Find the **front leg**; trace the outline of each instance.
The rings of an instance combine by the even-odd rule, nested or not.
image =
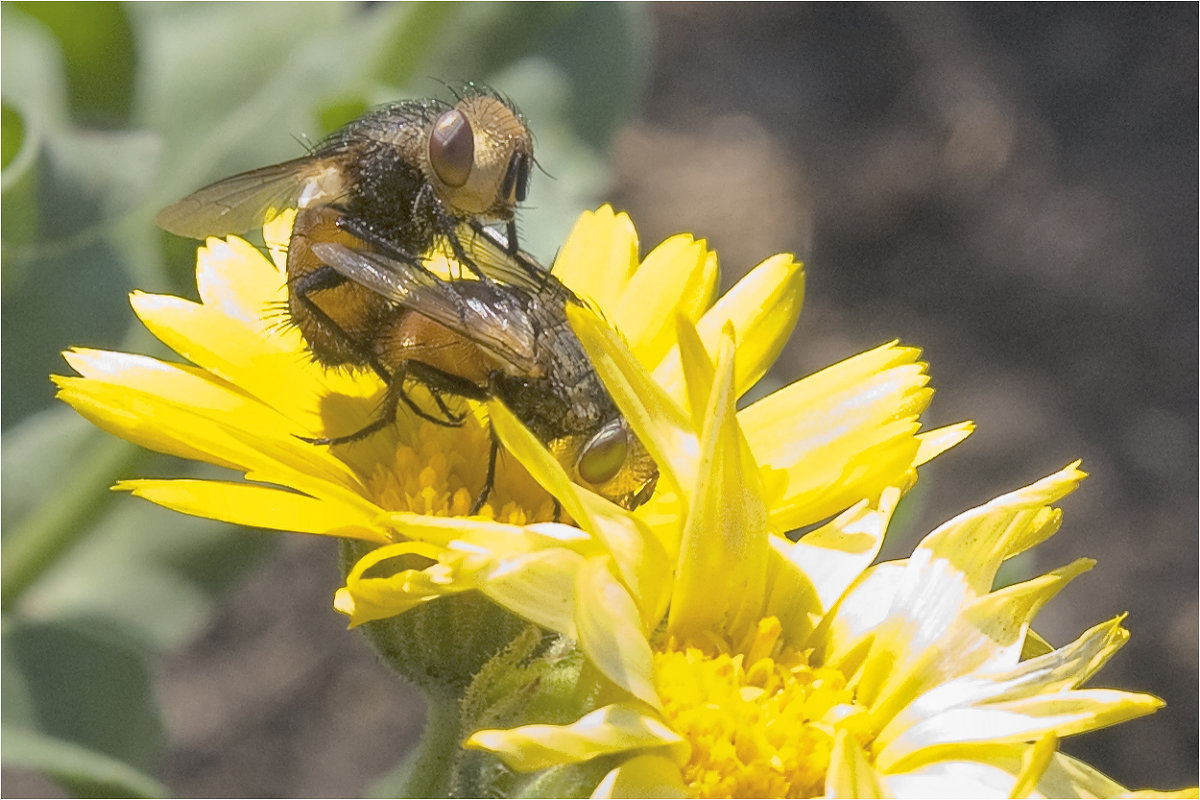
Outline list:
[[[486,240],[492,246],[500,250],[522,269],[528,277],[532,279],[535,286],[545,286],[549,271],[534,261],[530,255],[518,247],[516,220],[507,220],[505,237],[502,241],[499,233],[476,219],[471,219],[468,224],[472,231],[478,236]]]

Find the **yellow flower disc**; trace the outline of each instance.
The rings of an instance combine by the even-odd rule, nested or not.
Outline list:
[[[451,427],[437,425],[427,421],[398,431],[398,441],[386,443],[390,458],[364,460],[363,465],[369,472],[364,481],[370,497],[383,509],[437,516],[467,516],[485,480],[490,443],[488,429],[475,418],[468,418],[461,426]],[[554,502],[515,460],[500,453],[494,489],[478,512],[479,516],[510,524],[521,525],[554,519]],[[351,452],[342,456],[354,467],[356,460]]]
[[[779,622],[771,617],[759,623],[759,635],[750,657],[725,653],[710,655],[698,648],[669,649],[655,654],[655,679],[669,726],[691,745],[691,755],[681,771],[691,796],[709,798],[754,797],[810,797],[822,794],[836,727],[852,726],[852,720],[863,720],[863,711],[855,706],[842,672],[831,668],[810,668],[803,653],[754,656],[770,648],[778,634]]]

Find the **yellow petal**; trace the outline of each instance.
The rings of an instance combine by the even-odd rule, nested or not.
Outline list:
[[[577,553],[561,548],[553,548],[519,555],[504,556],[503,551],[487,554],[488,565],[474,579],[483,593],[502,607],[538,625],[576,639],[581,636],[575,625],[575,610],[576,585],[586,560]]]
[[[1094,627],[1071,644],[1042,656],[1018,663],[1009,670],[972,673],[945,682],[924,693],[907,707],[892,725],[882,733],[884,742],[889,741],[905,722],[912,723],[947,710],[1064,691],[1080,685],[1127,640],[1128,634],[1119,625],[1119,618]]]
[[[697,324],[698,331],[711,359],[716,358],[722,329],[731,323],[739,341],[738,365],[735,377],[735,391],[739,397],[762,377],[778,355],[798,317],[804,296],[804,274],[802,266],[789,255],[781,254],[767,259],[748,273],[707,312]],[[655,381],[673,397],[682,398],[683,376],[678,352],[670,352],[654,370]]]
[[[350,504],[361,503],[361,486],[354,473],[324,449],[296,439],[274,410],[252,400],[233,387],[194,368],[160,362],[141,356],[80,350],[64,354],[84,378],[55,377],[62,399],[99,427],[150,449],[244,471],[249,479],[290,487],[314,496],[336,497]]]
[[[711,397],[711,393],[715,382],[715,365],[693,324],[681,315],[676,320],[676,333],[684,378],[685,394],[693,428],[698,430],[702,428]]]
[[[666,603],[667,585],[662,579],[664,572],[673,568],[661,543],[645,524],[622,509],[573,483],[561,465],[531,433],[499,402],[491,402],[488,407],[494,429],[508,451],[514,455],[536,480],[553,494],[580,527],[592,533],[613,558],[622,579],[639,601],[639,607],[645,620],[657,619],[653,612]]]
[[[1062,515],[1051,504],[1073,491],[1087,474],[1078,469],[1079,461],[1031,485],[999,497],[983,505],[957,516],[928,535],[914,550],[914,554],[929,553],[931,557],[948,560],[968,579],[971,590],[978,595],[990,590],[997,569],[1002,561],[1043,541],[1057,530]]]
[[[1075,577],[1090,568],[1093,562],[1082,558],[1069,566],[979,598],[973,597],[959,574],[944,568],[945,562],[926,564],[916,555],[907,564],[908,577],[892,602],[890,623],[879,630],[859,683],[858,697],[871,705],[871,713],[877,729],[882,729],[875,742],[878,748],[888,743],[912,723],[930,715],[916,698],[932,688],[971,672],[1012,667],[1018,659],[1031,615]]]
[[[473,573],[444,562],[455,560],[441,548],[422,542],[403,542],[377,548],[367,553],[351,568],[346,578],[346,585],[335,593],[334,609],[350,617],[350,626],[354,627],[369,621],[390,617],[436,598],[473,589]],[[410,556],[434,562],[423,569],[398,569],[386,577],[365,577],[368,570],[394,559],[398,561]]]
[[[847,674],[854,674],[861,666],[880,628],[887,623],[893,600],[907,576],[904,560],[874,565],[858,576],[822,619],[809,641],[815,661],[840,669]]]
[[[569,515],[584,529],[592,529],[596,527],[590,516],[590,507],[583,502],[581,495],[586,491],[571,480],[560,462],[552,456],[543,444],[499,401],[490,401],[488,405],[489,417],[494,431],[501,441],[506,451],[514,455],[536,481],[560,501]]]
[[[717,272],[716,255],[708,251],[703,241],[697,242],[689,235],[679,235],[662,242],[645,258],[623,290],[612,313],[615,326],[625,336],[638,360],[647,365],[657,364],[674,344],[674,319],[678,313],[693,321],[709,306],[716,291]]]
[[[966,421],[928,431],[917,435],[919,446],[915,464],[919,466],[928,462],[937,456],[960,443],[975,431],[975,426],[974,422]]]
[[[688,794],[679,766],[673,759],[651,753],[632,757],[623,761],[606,775],[591,794],[591,798],[686,798]]]
[[[733,387],[734,355],[732,331],[727,329],[701,439],[700,476],[692,497],[693,508],[684,525],[681,553],[669,615],[668,630],[685,642],[710,630],[724,631],[732,641],[739,641],[753,629],[762,613],[766,590],[765,579],[768,550],[766,512],[757,468],[738,426]]]
[[[219,309],[233,318],[243,321],[262,321],[264,297],[272,301],[286,298],[284,276],[278,268],[250,243],[236,235],[224,239],[210,236],[197,252],[197,288],[201,302]]]
[[[321,406],[324,397],[335,392],[369,399],[381,392],[382,384],[373,376],[352,377],[349,373],[326,371],[310,362],[297,330],[278,330],[279,322],[240,325],[216,308],[197,304],[175,297],[134,293],[130,300],[145,325],[159,339],[193,363],[218,377],[238,386],[239,390],[258,399],[292,421],[291,425],[299,434],[321,430]]]
[[[780,641],[784,646],[798,651],[806,649],[823,606],[812,577],[789,560],[789,552],[793,543],[783,537],[772,534],[769,538],[771,550],[768,560],[767,584],[769,592],[764,609],[764,617],[774,617],[780,624]]]
[[[1038,785],[1038,791],[1045,797],[1113,798],[1127,795],[1127,789],[1091,766],[1059,751],[1054,756]]]
[[[684,486],[691,490],[697,472],[698,442],[689,417],[649,376],[610,327],[585,309],[568,308],[568,319],[609,392],[633,429],[656,462],[660,471],[659,493],[665,491],[679,496]]]
[[[1059,739],[1055,732],[1051,731],[1043,735],[1032,747],[1028,748],[1022,758],[1021,770],[1010,794],[1009,798],[1022,798],[1030,796],[1036,789],[1039,782],[1052,762],[1054,754],[1057,750]]]
[[[1007,798],[1015,782],[1014,771],[996,765],[985,759],[973,760],[960,758],[934,762],[915,769],[902,772],[887,772],[887,782],[895,797],[910,798],[945,798],[951,800],[962,798]]]
[[[584,212],[576,223],[555,260],[552,272],[565,284],[582,297],[592,300],[601,308],[614,308],[624,285],[638,264],[638,239],[632,222],[626,213],[615,213],[611,206],[605,205],[593,212]]]
[[[509,766],[520,771],[530,771],[560,764],[581,762],[605,755],[659,747],[672,748],[667,752],[673,756],[677,750],[688,748],[681,738],[656,718],[629,706],[609,705],[592,712],[567,725],[531,725],[505,730],[482,730],[471,735],[464,744],[468,748],[485,750],[495,753]]]
[[[523,527],[473,518],[437,517],[397,512],[383,517],[398,534],[414,540],[393,548],[381,548],[365,554],[348,574],[345,587],[339,593],[338,609],[352,615],[352,624],[394,615],[437,596],[476,589],[514,613],[550,630],[578,639],[574,623],[575,584],[586,558],[580,552],[595,552],[594,542],[575,527],[554,523]],[[419,569],[396,569],[391,575],[379,576],[379,568],[364,578],[368,571],[385,561],[418,552],[438,563]]]
[[[377,510],[364,503],[354,505],[335,503],[291,492],[258,485],[207,480],[143,480],[120,481],[114,488],[182,513],[205,517],[239,525],[285,531],[326,535],[364,540],[383,544],[390,541],[388,533],[377,524]]]
[[[967,603],[949,633],[963,649],[959,651],[947,650],[947,655],[957,656],[955,669],[964,673],[978,669],[994,669],[1015,664],[1020,657],[1028,627],[1039,610],[1072,580],[1095,566],[1093,559],[1080,558],[1067,565],[1031,579],[1002,588]],[[961,630],[969,630],[982,640],[975,642],[975,653],[967,652],[971,645],[963,642],[972,636],[965,632],[960,636],[955,636],[955,627]]]
[[[953,759],[958,744],[1021,742],[1034,740],[1051,731],[1063,737],[1111,725],[1151,713],[1163,705],[1163,701],[1149,695],[1105,689],[1079,689],[990,704],[968,709],[957,709],[922,720],[877,754],[877,764],[887,771],[905,771],[925,762]]]
[[[829,523],[802,536],[788,548],[788,559],[812,579],[820,598],[823,610],[831,608],[851,584],[871,563],[879,551],[891,517],[900,498],[900,491],[890,486],[875,504],[870,504],[865,500],[844,512]]]
[[[653,662],[651,648],[641,627],[641,618],[634,602],[625,588],[609,572],[606,559],[594,558],[579,570],[576,584],[577,598],[574,611],[574,617],[580,645],[588,659],[615,684],[652,707],[658,708],[660,702],[654,683]]]
[[[476,589],[514,613],[544,627],[577,638],[573,618],[574,586],[584,558],[570,549],[546,545],[521,527],[457,518],[422,517],[410,514],[408,523],[396,526],[407,534],[425,527],[428,541],[410,541],[385,546],[368,552],[352,567],[335,599],[335,608],[351,617],[351,626],[395,615],[435,598]],[[436,542],[447,521],[468,525],[473,522],[480,529],[443,544]],[[509,547],[490,549],[484,542],[496,543],[497,528],[509,528]],[[406,568],[412,555],[434,563],[422,563],[419,568]],[[388,561],[396,561],[390,574],[379,567]]]
[[[618,576],[636,602],[643,627],[649,632],[662,617],[670,600],[671,576],[675,568],[676,554],[668,553],[662,538],[669,535],[674,541],[675,531],[657,531],[640,518],[595,495],[586,494],[583,503],[589,507],[591,520],[595,527],[594,536],[614,562]]]
[[[838,730],[830,756],[830,761],[826,777],[825,792],[827,798],[884,798],[891,797],[884,777],[875,770],[858,742],[845,730]]]
[[[573,526],[556,523],[548,523],[522,526],[474,517],[448,517],[418,514],[407,512],[393,512],[380,515],[393,529],[407,538],[444,547],[460,542],[471,548],[501,552],[527,552],[554,547],[562,547],[589,554],[595,550],[591,539],[586,533]]]
[[[875,497],[888,486],[904,486],[919,449],[917,416],[924,410],[932,394],[923,365],[916,361],[920,351],[889,344],[839,363],[788,386],[744,409],[738,416],[758,463],[778,469],[787,477],[783,496],[773,500],[771,511],[772,530],[783,531],[828,518],[865,497]]]
[[[263,238],[272,260],[280,274],[286,274],[286,261],[287,251],[297,213],[297,209],[286,209],[264,223],[263,229]]]

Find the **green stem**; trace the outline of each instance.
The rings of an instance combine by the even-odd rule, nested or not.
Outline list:
[[[425,726],[414,757],[409,763],[408,775],[400,787],[399,797],[448,797],[452,787],[453,774],[462,738],[460,709],[457,696],[448,692],[440,693],[425,691],[427,705]]]
[[[67,550],[91,528],[86,523],[107,495],[113,478],[129,468],[140,456],[139,448],[128,443],[108,436],[101,436],[71,473],[63,478],[59,491],[54,493],[6,536],[0,573],[0,610],[10,611],[25,589],[37,580]]]

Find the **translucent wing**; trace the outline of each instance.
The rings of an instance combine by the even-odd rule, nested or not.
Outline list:
[[[312,251],[321,261],[349,279],[405,307],[425,316],[473,342],[522,374],[540,374],[541,369],[535,357],[537,331],[529,313],[530,295],[517,287],[471,280],[444,281],[417,264],[412,264],[380,254],[352,249],[338,243],[325,242],[312,245]]]
[[[532,293],[540,293],[551,282],[563,286],[550,276],[549,271],[524,250],[509,255],[507,239],[500,232],[477,221],[471,221],[461,226],[458,232],[459,238],[467,253],[483,273],[495,280],[522,288]]]
[[[176,235],[193,238],[243,233],[261,226],[269,212],[296,206],[302,197],[308,202],[317,197],[335,197],[342,192],[341,172],[331,159],[308,156],[242,173],[205,186],[159,212],[154,221],[158,226]]]

